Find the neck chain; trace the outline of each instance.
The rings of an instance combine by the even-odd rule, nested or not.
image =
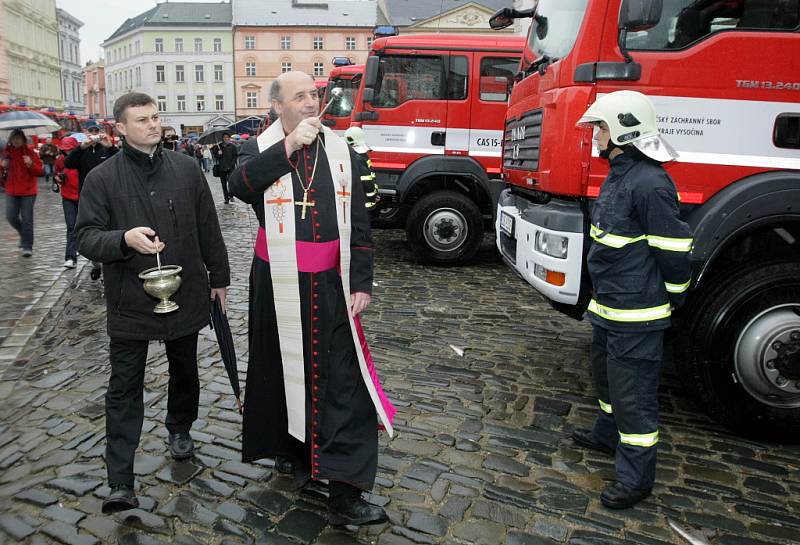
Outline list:
[[[308,185],[306,186],[303,181],[305,179],[301,175],[297,167],[292,164],[292,166],[296,173],[300,182],[302,189],[303,187],[304,194],[308,193],[310,188],[313,183],[316,171],[319,154],[319,148],[320,142],[318,137],[316,146],[314,163],[313,166],[311,176],[308,180]],[[305,165],[305,158],[304,163]]]

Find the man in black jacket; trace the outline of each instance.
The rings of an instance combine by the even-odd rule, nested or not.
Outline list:
[[[223,136],[223,141],[219,146],[217,153],[220,176],[224,197],[225,204],[228,204],[231,199],[228,187],[228,178],[236,165],[236,159],[238,155],[238,150],[235,144],[232,142],[230,134],[226,133]]]
[[[87,139],[65,157],[65,167],[71,169],[77,169],[79,177],[79,185],[78,190],[80,194],[85,180],[90,171],[115,154],[119,150],[114,146],[110,137],[102,131],[96,121],[91,120],[86,123]],[[101,264],[94,261],[90,277],[95,281],[101,277]]]
[[[160,121],[155,101],[146,94],[128,93],[117,100],[113,109],[117,129],[125,138],[122,151],[93,170],[88,176],[81,196],[76,228],[80,253],[104,264],[107,322],[110,345],[111,376],[106,396],[107,468],[111,493],[103,503],[103,512],[109,513],[139,506],[133,491],[134,480],[133,463],[143,424],[143,380],[149,340],[164,340],[170,373],[166,424],[169,434],[169,449],[173,459],[191,458],[194,447],[189,431],[198,414],[199,384],[197,365],[197,332],[209,322],[210,301],[218,297],[225,309],[226,288],[230,280],[229,264],[212,197],[204,176],[193,159],[182,154],[162,150],[160,142]],[[177,311],[166,314],[153,314],[155,301],[145,293],[137,274],[156,265],[157,251],[162,264],[181,265],[181,287],[172,298],[180,306]]]

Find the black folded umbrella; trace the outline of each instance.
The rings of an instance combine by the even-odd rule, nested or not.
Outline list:
[[[232,336],[228,320],[222,309],[219,297],[217,297],[212,301],[211,310],[211,327],[214,329],[219,346],[222,359],[232,387],[240,414],[243,412],[242,404],[240,400],[241,393],[239,384],[235,350]]]

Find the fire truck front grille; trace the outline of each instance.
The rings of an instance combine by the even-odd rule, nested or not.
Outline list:
[[[541,132],[543,113],[543,109],[536,109],[524,114],[519,118],[509,121],[506,127],[504,138],[503,164],[505,168],[532,171],[538,171],[539,161]]]

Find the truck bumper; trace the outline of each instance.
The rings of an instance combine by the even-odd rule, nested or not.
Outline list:
[[[578,204],[572,201],[553,199],[546,204],[537,204],[506,189],[500,195],[495,223],[497,246],[505,262],[524,279],[547,298],[560,303],[574,305],[578,302],[581,280],[584,240],[584,215]],[[552,256],[536,249],[536,237],[544,234],[566,238],[566,258]],[[508,217],[513,221],[510,229]]]

